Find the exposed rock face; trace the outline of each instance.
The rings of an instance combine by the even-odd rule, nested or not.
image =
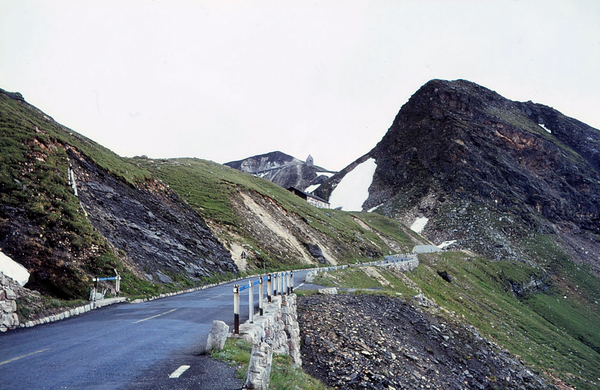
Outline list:
[[[474,328],[459,326],[418,310],[401,300],[382,296],[348,295],[335,296],[315,295],[299,299],[298,306],[301,335],[303,340],[302,355],[304,369],[330,386],[348,389],[360,388],[377,389],[419,389],[423,388],[442,389],[546,389],[554,387],[538,374],[530,370],[505,351],[480,336]]]
[[[600,268],[593,256],[600,248],[600,131],[540,104],[513,102],[488,89],[464,80],[448,81],[432,80],[418,90],[402,108],[387,133],[374,149],[361,159],[375,158],[377,165],[367,200],[362,207],[366,210],[379,206],[378,212],[395,217],[409,226],[419,217],[426,217],[430,220],[421,234],[437,243],[456,239],[461,247],[475,250],[494,258],[523,258],[527,256],[518,249],[518,241],[531,232],[551,234],[578,258],[592,264],[597,274]],[[332,178],[314,193],[327,199],[345,170]]]
[[[91,223],[112,245],[126,253],[131,260],[131,264],[150,280],[166,283],[173,282],[171,276],[181,274],[193,280],[228,271],[236,274],[237,268],[229,253],[212,233],[202,218],[175,193],[156,180],[149,180],[135,188],[129,186],[108,175],[72,148],[69,152],[77,180],[80,201]]]
[[[300,160],[296,158],[278,151],[251,157],[242,160],[230,162],[223,164],[238,170],[258,176],[262,177],[285,188],[293,187],[304,190],[311,186],[323,183],[333,173],[323,168],[314,165],[314,159],[309,155],[306,162]]]
[[[212,234],[200,216],[176,194],[149,174],[92,141],[57,123],[44,113],[25,102],[20,94],[0,91],[0,248],[16,262],[24,266],[30,274],[26,287],[42,294],[65,299],[80,299],[89,296],[90,277],[111,275],[121,264],[141,277],[147,277],[162,283],[171,283],[174,276],[195,280],[202,276],[211,276],[228,271],[238,271],[229,253]],[[73,187],[73,175],[77,185]]]

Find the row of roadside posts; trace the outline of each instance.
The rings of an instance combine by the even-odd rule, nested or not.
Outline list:
[[[288,294],[293,293],[294,283],[294,278],[293,271],[270,274],[264,277],[262,275],[258,280],[254,281],[250,280],[247,284],[241,286],[236,284],[233,289],[234,297],[234,334],[239,334],[240,316],[239,318],[240,292],[247,289],[249,290],[249,298],[248,302],[249,308],[249,322],[253,324],[254,316],[254,286],[259,285],[259,290],[258,294],[259,300],[259,315],[263,316],[263,311],[264,283],[266,280],[266,287],[267,301],[271,302],[272,296]]]

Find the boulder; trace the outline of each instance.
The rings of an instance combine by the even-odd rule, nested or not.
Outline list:
[[[214,320],[212,327],[207,339],[206,349],[207,351],[214,350],[221,350],[223,349],[229,333],[229,326],[222,321]]]
[[[333,288],[326,288],[318,289],[318,293],[320,294],[327,295],[335,295],[339,292],[338,291],[336,287],[331,287]]]
[[[318,271],[316,270],[312,270],[308,272],[305,277],[305,282],[308,283],[312,283],[318,274]]]

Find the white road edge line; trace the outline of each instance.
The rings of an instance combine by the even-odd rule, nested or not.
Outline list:
[[[301,283],[301,284],[293,288],[296,289],[297,289],[303,286],[305,283]]]
[[[170,310],[166,312],[153,316],[140,320],[133,322],[134,324],[137,323],[141,322],[158,317],[172,312],[178,309],[179,308],[175,308],[175,309]]]
[[[188,365],[182,365],[176,370],[172,373],[170,374],[169,378],[178,378],[186,371],[191,367]]]

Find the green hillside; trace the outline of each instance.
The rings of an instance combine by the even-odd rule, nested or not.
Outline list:
[[[80,299],[88,296],[91,276],[114,274],[113,267],[124,275],[123,292],[134,297],[151,295],[188,287],[198,283],[178,278],[171,286],[142,279],[136,264],[127,263],[128,252],[114,248],[89,220],[80,199],[74,195],[68,179],[68,168],[74,157],[79,156],[132,189],[153,187],[155,177],[167,185],[209,222],[214,232],[225,242],[234,241],[244,246],[250,254],[248,267],[266,270],[288,269],[315,265],[292,256],[281,256],[288,251],[275,251],[264,244],[262,235],[247,229],[248,220],[244,220],[234,206],[244,193],[283,213],[280,217],[292,216],[295,221],[288,226],[300,244],[313,243],[316,236],[328,245],[338,261],[344,263],[366,261],[401,249],[410,251],[414,241],[397,222],[380,216],[318,209],[271,182],[245,174],[213,162],[195,159],[153,160],[142,158],[123,158],[95,142],[56,122],[49,116],[26,102],[20,94],[0,90],[0,249],[29,269],[32,275],[28,286],[49,297],[65,299]],[[390,248],[389,241],[396,243],[397,248]]]
[[[294,267],[302,263],[283,264],[278,261],[276,253],[271,253],[261,245],[261,237],[252,236],[245,227],[247,221],[242,220],[234,205],[239,199],[240,193],[252,193],[275,203],[286,215],[298,217],[310,231],[323,236],[343,253],[340,257],[340,263],[348,263],[368,261],[373,258],[396,252],[382,240],[381,235],[397,243],[406,251],[411,250],[414,244],[411,234],[397,221],[375,214],[316,208],[285,189],[271,182],[210,161],[188,158],[155,160],[137,157],[130,160],[140,168],[149,171],[175,191],[202,215],[206,219],[234,234],[242,238],[240,242],[246,243],[257,249],[269,260],[272,269]],[[221,234],[223,240],[229,239],[229,234]],[[370,229],[365,229],[358,220],[367,225]]]

